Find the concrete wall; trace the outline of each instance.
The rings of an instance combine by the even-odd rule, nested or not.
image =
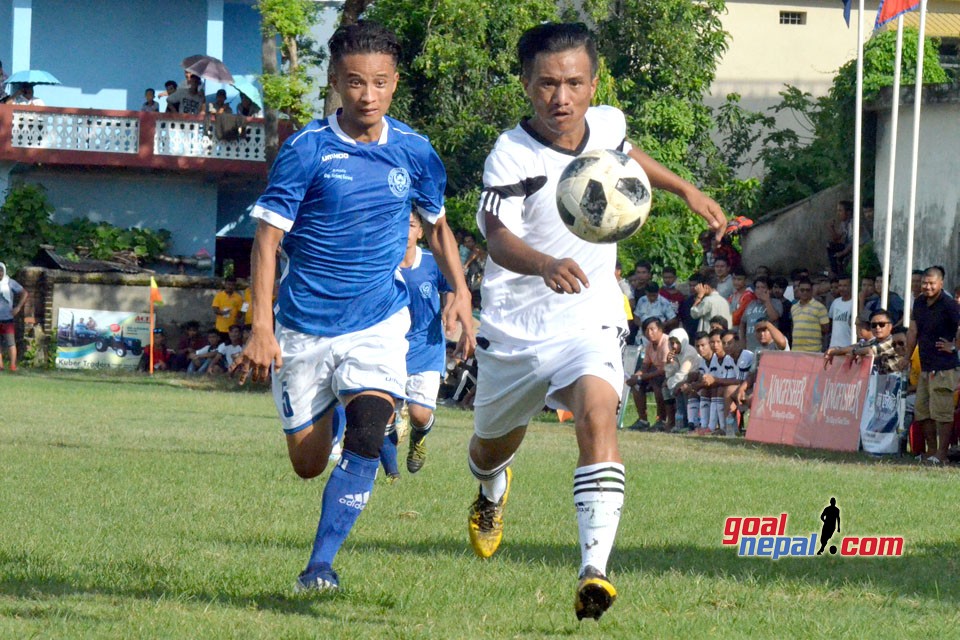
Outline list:
[[[960,91],[953,89],[925,100],[921,110],[914,242],[913,269],[924,268],[935,264],[944,266],[947,272],[945,288],[952,292],[954,287],[960,285],[958,218],[960,214],[960,154],[956,151],[960,145]],[[913,92],[904,92],[905,97],[900,106],[891,241],[891,268],[895,289],[903,290],[907,279],[906,258],[913,117]],[[888,212],[887,191],[889,180],[889,163],[892,134],[889,102],[883,102],[878,109],[875,208],[875,234],[877,250],[881,258]]]
[[[760,265],[766,265],[774,274],[786,274],[795,268],[805,267],[813,272],[820,272],[830,269],[825,247],[829,241],[828,223],[836,216],[836,206],[839,201],[850,197],[846,187],[833,187],[771,215],[754,225],[742,239],[743,259],[745,269],[750,273]]]
[[[54,169],[41,168],[21,175],[22,180],[42,184],[46,189],[49,200],[55,208],[54,221],[62,224],[78,217],[85,217],[95,222],[105,221],[120,227],[166,228],[173,233],[172,255],[192,256],[202,249],[213,255],[217,220],[217,184],[206,180],[201,175],[152,174],[127,172],[111,169],[94,171],[67,167],[61,167]]]
[[[138,109],[143,100],[144,88],[151,87],[163,92],[163,83],[170,78],[182,84],[181,60],[189,55],[208,52],[208,0],[93,0],[78,3],[74,0],[31,0],[30,67],[52,72],[64,84],[54,87],[38,87],[35,94],[51,106],[109,109]],[[259,14],[247,0],[209,0],[216,5],[223,4],[223,20],[210,23],[212,35],[222,29],[222,42],[213,43],[215,47],[222,45],[223,59],[228,68],[239,75],[260,74]],[[9,25],[13,0],[0,0],[0,24]],[[3,39],[0,55],[7,56],[9,40]],[[207,92],[212,95],[220,85],[207,83]],[[20,71],[7,64],[6,72]]]

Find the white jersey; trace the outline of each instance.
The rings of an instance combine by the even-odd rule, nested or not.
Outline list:
[[[485,162],[481,200],[477,216],[480,230],[486,235],[485,214],[490,213],[498,217],[505,227],[533,249],[555,258],[573,258],[586,274],[591,286],[576,294],[559,294],[549,289],[539,275],[522,275],[504,268],[488,257],[481,291],[482,307],[480,334],[491,340],[521,344],[541,341],[554,336],[594,330],[604,326],[626,328],[626,319],[622,293],[615,277],[616,245],[588,243],[573,235],[561,221],[556,204],[556,189],[561,173],[574,158],[585,151],[600,149],[617,149],[626,152],[632,147],[626,140],[626,121],[621,111],[609,106],[590,107],[586,114],[586,136],[576,151],[560,149],[546,142],[525,122],[502,134]]]
[[[742,350],[740,355],[736,362],[736,378],[739,380],[745,380],[754,367],[754,363],[756,359],[754,352],[746,349]]]

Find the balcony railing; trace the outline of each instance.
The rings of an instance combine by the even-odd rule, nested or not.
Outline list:
[[[0,105],[0,160],[54,164],[70,164],[124,166],[165,169],[200,169],[230,173],[266,173],[264,120],[258,118],[246,120],[243,134],[239,140],[218,140],[214,134],[214,123],[211,117],[129,111],[115,111],[7,105]]]

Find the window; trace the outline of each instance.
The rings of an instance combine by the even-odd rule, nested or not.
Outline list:
[[[807,16],[806,12],[781,11],[779,14],[779,23],[782,25],[805,25]]]

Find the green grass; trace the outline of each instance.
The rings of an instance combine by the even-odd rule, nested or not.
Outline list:
[[[290,588],[308,555],[318,517],[323,480],[301,481],[291,472],[270,395],[204,382],[191,389],[178,379],[71,374],[23,374],[0,377],[0,638],[682,638],[957,637],[959,627],[960,472],[860,456],[757,446],[742,441],[624,432],[620,441],[627,472],[627,499],[609,572],[621,596],[600,622],[576,622],[571,605],[579,558],[571,492],[576,446],[570,424],[534,423],[517,458],[503,546],[489,562],[474,558],[466,539],[466,511],[477,489],[465,463],[465,445],[471,432],[470,413],[441,409],[424,470],[391,486],[378,479],[377,490],[336,562],[344,589],[331,597],[297,597]],[[818,515],[830,496],[837,496],[845,535],[901,534],[906,540],[905,556],[887,559],[742,559],[720,543],[725,516],[789,513],[788,534],[819,532]]]

